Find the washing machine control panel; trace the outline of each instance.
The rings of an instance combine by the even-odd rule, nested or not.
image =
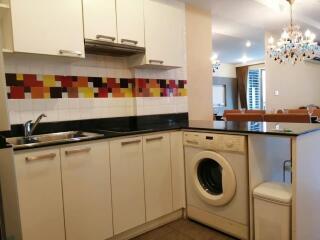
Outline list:
[[[201,148],[211,150],[221,151],[240,152],[245,152],[246,150],[246,137],[244,136],[235,135],[219,134],[206,133],[190,132],[185,132],[184,135],[184,144],[185,146],[189,146]]]

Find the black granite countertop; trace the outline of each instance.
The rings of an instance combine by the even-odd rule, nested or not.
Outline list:
[[[320,124],[284,123],[249,122],[203,121],[188,121],[186,114],[172,114],[170,115],[164,115],[135,117],[123,118],[107,119],[85,120],[53,123],[43,123],[37,131],[36,134],[40,134],[53,132],[74,131],[85,131],[94,132],[102,134],[101,136],[89,139],[59,143],[53,143],[43,144],[40,146],[35,146],[17,149],[15,151],[41,147],[52,146],[93,140],[106,139],[159,132],[164,131],[176,130],[203,131],[223,132],[235,134],[256,134],[275,135],[291,137],[292,136],[297,136],[315,131],[320,130]],[[21,126],[14,126],[11,132],[0,133],[8,137],[21,136]]]
[[[243,122],[221,121],[190,121],[189,120],[187,130],[196,130],[224,132],[246,134],[262,134],[269,135],[292,136],[297,136],[320,130],[320,125],[311,123],[283,123],[261,122]]]

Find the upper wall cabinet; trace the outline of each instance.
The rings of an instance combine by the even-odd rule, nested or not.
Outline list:
[[[142,47],[144,47],[144,33],[143,0],[83,0],[84,21],[85,37],[86,39],[106,41],[122,44],[132,45]]]
[[[145,34],[146,56],[135,56],[131,58],[130,65],[134,67],[140,66],[145,67],[172,68],[183,67],[185,60],[185,3],[174,0],[144,0],[145,30]]]
[[[82,7],[81,0],[27,0],[11,0],[12,31],[13,51],[18,52],[54,55],[61,55],[77,57],[84,57],[83,27],[82,14]]]
[[[145,47],[144,32],[144,19],[143,4],[143,0],[116,0],[117,8],[117,15],[118,37],[118,43],[127,44],[133,44],[140,47]]]
[[[113,42],[117,42],[117,35],[116,8],[116,4],[115,0],[83,0],[83,5],[84,27],[84,33],[86,39],[99,40],[109,41]]]

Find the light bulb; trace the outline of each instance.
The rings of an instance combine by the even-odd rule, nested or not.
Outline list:
[[[249,39],[246,43],[246,47],[249,48],[252,46],[251,40],[250,42]]]
[[[272,36],[268,39],[268,42],[271,46],[274,42],[274,38]]]
[[[308,28],[305,33],[305,37],[309,38],[311,35],[312,34],[310,30]]]

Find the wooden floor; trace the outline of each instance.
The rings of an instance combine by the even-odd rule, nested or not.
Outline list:
[[[135,240],[236,240],[236,239],[221,233],[202,225],[189,220],[179,220],[159,228],[132,239]]]

